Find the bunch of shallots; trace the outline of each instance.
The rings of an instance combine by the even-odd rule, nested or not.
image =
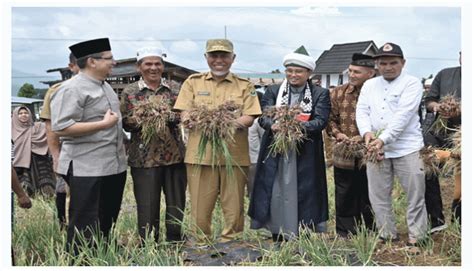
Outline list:
[[[333,151],[334,156],[340,157],[345,160],[361,159],[364,156],[366,148],[362,138],[361,136],[353,136],[355,137],[344,139],[343,141],[337,142],[335,143]]]
[[[241,114],[240,106],[239,106],[232,101],[228,101],[214,109],[209,109],[204,105],[194,105],[188,112],[187,117],[181,121],[184,127],[194,131],[199,131],[201,134],[197,155],[199,164],[202,161],[206,152],[206,146],[210,143],[211,151],[211,162],[212,166],[220,166],[220,157],[223,156],[228,175],[232,175],[233,160],[228,147],[229,144],[234,142],[234,134],[238,126],[236,120]]]
[[[440,166],[441,160],[439,156],[437,154],[436,149],[431,146],[424,146],[420,151],[420,155],[423,161],[425,170],[425,174],[429,176],[432,175],[438,175],[440,172]]]
[[[439,116],[433,125],[431,129],[437,134],[443,131],[450,129],[447,126],[448,119],[462,115],[461,114],[461,104],[458,99],[457,99],[452,95],[447,95],[440,99],[439,106],[438,114]]]
[[[141,127],[141,138],[146,146],[155,136],[158,136],[166,131],[168,122],[174,120],[177,115],[172,110],[171,100],[166,98],[162,98],[162,96],[151,96],[143,100],[138,100],[134,105],[131,118]]]
[[[446,150],[450,152],[450,159],[448,159],[442,169],[442,173],[446,175],[447,175],[451,174],[457,170],[460,170],[461,166],[461,139],[462,135],[461,131],[461,127],[457,127],[456,129],[455,127],[455,132],[450,134],[449,138],[449,142],[450,140],[452,148]]]
[[[370,144],[372,142],[379,137],[382,133],[384,129],[379,129],[375,134],[375,139],[372,139],[368,146],[366,146],[366,151],[364,157],[363,157],[361,165],[366,165],[368,162],[378,164],[384,159],[384,151],[379,149],[375,146]]]
[[[461,138],[462,140],[461,126],[460,126],[456,128],[455,127],[455,132],[450,135],[449,139],[452,145],[451,152],[451,157],[458,159],[461,159]]]
[[[302,143],[306,136],[304,128],[299,120],[297,120],[297,116],[303,111],[298,104],[294,106],[278,106],[270,107],[263,111],[263,115],[269,117],[274,121],[273,132],[274,136],[273,141],[269,147],[269,154],[273,156],[280,154],[285,155],[287,158],[290,150],[297,150],[298,144]]]
[[[369,145],[368,147],[367,145],[365,156],[364,154],[363,163],[361,164],[365,165],[369,162],[377,164],[381,161],[383,160],[383,153],[373,145]]]

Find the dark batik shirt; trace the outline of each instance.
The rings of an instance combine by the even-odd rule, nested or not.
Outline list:
[[[136,122],[131,118],[134,106],[138,101],[142,101],[153,95],[158,95],[165,99],[171,99],[171,109],[176,99],[177,95],[170,90],[167,86],[162,83],[156,90],[150,89],[142,79],[129,85],[123,91],[121,97],[121,110],[123,117],[123,126],[126,131],[131,132],[131,137],[128,154],[129,154],[128,161],[129,166],[133,167],[146,168],[170,165],[173,164],[182,163],[184,158],[184,146],[181,138],[177,121],[168,123],[167,130],[152,139],[146,146],[141,138],[141,128],[137,126]]]
[[[357,89],[347,83],[337,87],[330,93],[331,103],[331,111],[327,128],[327,132],[330,136],[335,137],[338,133],[342,133],[346,135],[350,138],[359,135],[359,131],[357,127],[356,120],[356,107],[358,98],[360,93],[360,89]]]

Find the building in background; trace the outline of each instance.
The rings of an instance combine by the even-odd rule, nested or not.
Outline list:
[[[338,44],[334,44],[329,50],[325,50],[319,57],[316,62],[316,67],[312,77],[314,81],[318,79],[322,87],[326,88],[343,84],[348,82],[348,67],[352,60],[352,55],[355,53],[362,53],[374,56],[378,49],[376,45],[373,41],[362,41],[360,42]]]
[[[237,73],[238,76],[242,78],[246,79],[252,82],[255,86],[256,90],[257,90],[261,89],[263,93],[264,92],[267,86],[282,83],[285,78],[285,73],[278,72],[274,73]]]
[[[373,40],[340,44],[334,44],[330,49],[323,52],[316,61],[316,67],[311,79],[327,89],[332,85],[336,86],[348,82],[348,67],[354,53],[361,53],[373,55],[377,52],[377,47]],[[111,74],[107,80],[116,92],[120,94],[124,87],[129,84],[139,80],[139,75],[136,69],[136,58],[128,58],[126,59],[116,60],[117,64],[113,69]],[[165,69],[163,77],[174,91],[179,91],[181,85],[187,77],[197,71],[183,67],[173,63],[165,61]],[[281,83],[285,77],[284,72],[277,73],[236,73],[241,77],[250,80],[256,87],[265,89],[268,85]],[[47,73],[58,72],[61,74],[61,79],[41,82],[50,86],[71,78],[72,74],[67,67],[48,69]]]
[[[121,91],[129,84],[139,80],[140,76],[136,67],[136,58],[128,58],[126,59],[116,60],[117,63],[114,67],[111,74],[107,79],[107,81],[119,96]],[[198,72],[164,60],[165,64],[165,69],[163,75],[163,77],[172,90],[178,92],[182,83],[185,81],[188,76]],[[41,82],[50,86],[68,79],[71,78],[72,74],[68,67],[63,67],[61,68],[56,68],[47,70],[48,73],[55,72],[60,72],[61,76],[61,80],[47,81],[43,81]]]

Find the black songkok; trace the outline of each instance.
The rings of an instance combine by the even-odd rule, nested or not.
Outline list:
[[[373,68],[375,67],[375,64],[372,56],[363,54],[361,53],[354,53],[352,57],[352,60],[351,65],[357,66],[361,66]]]
[[[78,43],[71,46],[69,48],[73,55],[78,59],[89,55],[106,51],[110,51],[111,49],[110,43],[108,38],[102,38],[98,39],[90,40]]]

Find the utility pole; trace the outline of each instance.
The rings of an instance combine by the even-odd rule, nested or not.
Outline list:
[[[224,25],[224,31],[225,39],[227,39],[227,32],[226,25]]]

